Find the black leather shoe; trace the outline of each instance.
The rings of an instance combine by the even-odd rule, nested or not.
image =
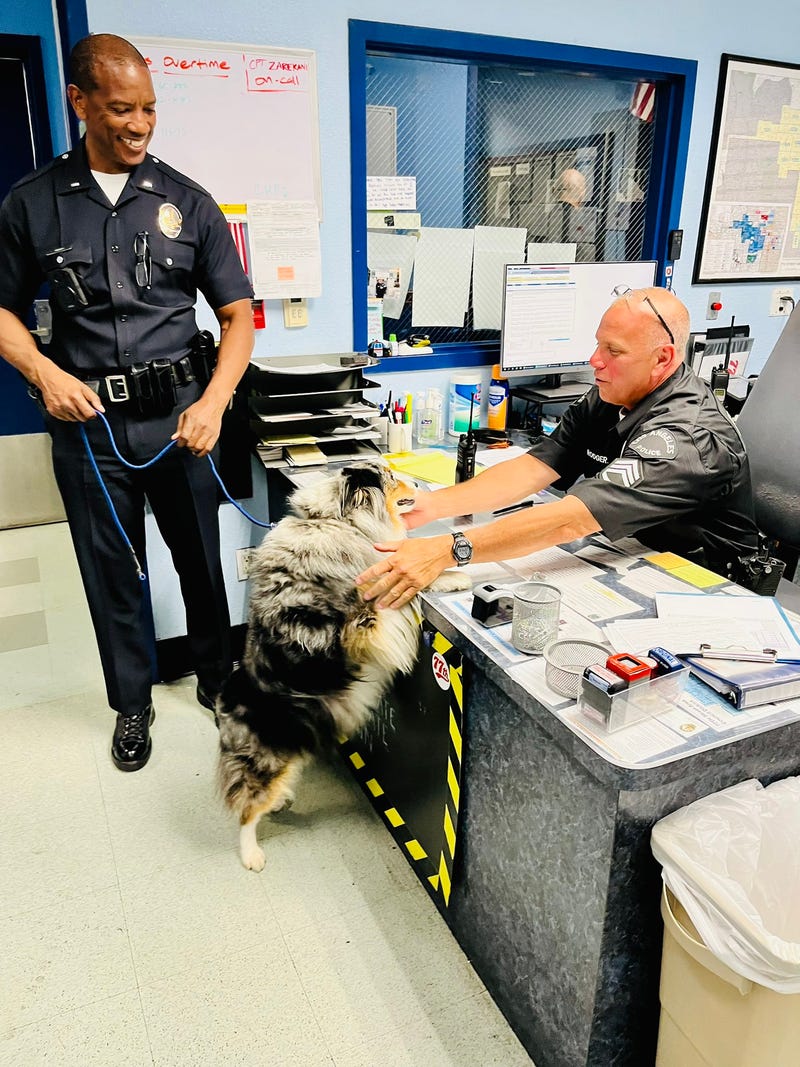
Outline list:
[[[117,768],[123,771],[135,771],[145,766],[151,756],[152,746],[149,729],[156,715],[151,703],[146,709],[136,715],[124,716],[118,714],[112,742],[111,752],[112,758]]]

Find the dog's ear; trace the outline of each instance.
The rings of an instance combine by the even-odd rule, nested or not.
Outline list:
[[[380,471],[375,467],[368,465],[353,467],[347,467],[342,469],[341,502],[343,515],[345,515],[375,500],[375,490],[381,491],[383,483]]]

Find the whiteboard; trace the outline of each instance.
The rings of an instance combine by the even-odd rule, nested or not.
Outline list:
[[[316,62],[314,51],[260,47],[251,45],[144,37],[131,39],[148,62],[156,94],[157,127],[149,151],[206,188],[219,203],[246,203],[252,200],[316,201],[319,218],[322,214]]]
[[[504,373],[543,374],[586,366],[596,347],[595,332],[604,313],[616,298],[614,290],[647,288],[654,285],[657,263],[653,261],[595,262],[532,264],[505,264],[501,337],[501,366]]]

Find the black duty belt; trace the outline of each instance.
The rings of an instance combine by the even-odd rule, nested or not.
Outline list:
[[[169,415],[177,404],[177,388],[186,386],[198,380],[191,359],[187,356],[173,363],[167,359],[158,359],[145,363],[134,364],[111,374],[105,373],[105,369],[94,371],[81,371],[73,372],[95,391],[101,399],[116,405],[122,405],[144,417]]]
[[[154,393],[151,384],[153,379],[163,379],[169,391],[169,383],[174,387],[185,386],[197,381],[189,356],[174,363],[164,360],[158,360],[145,364],[137,364],[109,374],[104,369],[92,371],[71,371],[96,392],[101,399],[114,403],[121,403],[150,398]],[[160,392],[157,385],[155,393]]]

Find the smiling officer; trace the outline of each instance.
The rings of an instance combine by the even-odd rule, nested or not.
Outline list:
[[[600,531],[613,541],[633,534],[650,547],[674,551],[721,573],[738,575],[740,560],[753,556],[758,548],[748,461],[739,432],[706,385],[683,363],[690,323],[687,309],[671,291],[655,288],[630,291],[616,300],[601,318],[590,363],[595,373],[595,386],[567,409],[553,434],[538,441],[526,455],[490,468],[468,482],[418,497],[416,508],[402,517],[410,530],[439,518],[485,512],[509,505],[551,485],[566,492],[560,500],[520,511],[469,532],[377,545],[387,557],[357,577],[365,599],[376,599],[379,607],[400,607],[450,565],[511,559]]]
[[[216,482],[205,458],[216,446],[222,417],[252,352],[251,288],[218,205],[199,185],[146,152],[156,124],[156,100],[146,60],[128,41],[102,33],[79,41],[70,57],[69,101],[87,131],[80,145],[15,185],[0,210],[0,354],[26,377],[41,402],[52,441],[54,469],[67,514],[98,643],[110,706],[118,713],[111,753],[118,768],[132,772],[145,765],[151,753],[151,638],[145,594],[89,464],[76,423],[84,423],[101,472],[137,556],[144,560],[144,504],[147,497],[178,572],[186,613],[188,637],[198,676],[198,700],[209,708],[231,665],[230,624],[219,553]],[[49,282],[54,334],[44,356],[22,322],[42,282]],[[137,465],[153,457],[171,437],[179,445],[151,468],[132,472],[116,460],[97,411],[104,411],[123,455]],[[194,311],[198,292],[204,294],[221,327],[215,365],[213,337],[198,332]]]

